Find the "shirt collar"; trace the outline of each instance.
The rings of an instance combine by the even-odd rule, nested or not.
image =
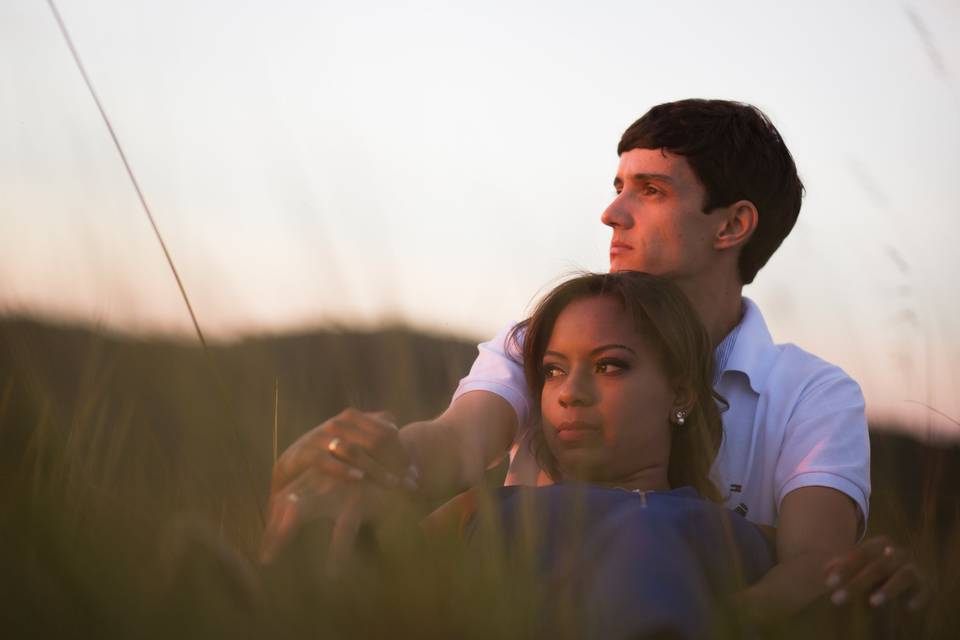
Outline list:
[[[721,377],[728,371],[739,371],[746,375],[752,389],[757,393],[761,392],[777,352],[771,336],[759,309],[753,301],[743,296],[742,301],[743,315],[739,324],[718,346],[718,350],[724,346],[728,338],[733,337],[734,341],[725,355],[724,362],[717,362]]]

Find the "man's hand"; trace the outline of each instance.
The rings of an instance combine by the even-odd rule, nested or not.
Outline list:
[[[261,548],[261,561],[270,562],[306,521],[325,517],[334,521],[330,552],[332,565],[342,560],[350,553],[357,532],[362,524],[376,518],[384,505],[385,490],[401,488],[414,492],[418,486],[418,471],[412,464],[399,438],[399,431],[389,416],[383,413],[366,413],[348,409],[302,436],[284,452],[275,465],[272,481],[268,520]]]
[[[832,590],[831,601],[838,606],[869,593],[868,603],[873,607],[878,607],[897,598],[909,598],[906,605],[908,611],[917,611],[925,607],[929,599],[929,588],[921,571],[905,550],[897,547],[885,535],[865,540],[848,552],[829,561],[824,567],[827,588]]]

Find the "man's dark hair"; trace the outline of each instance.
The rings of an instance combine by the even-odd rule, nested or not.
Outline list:
[[[793,159],[777,130],[763,112],[748,104],[722,100],[690,99],[658,105],[652,108],[625,131],[618,146],[618,155],[634,149],[661,149],[684,157],[706,190],[705,214],[740,200],[752,201],[758,212],[758,226],[741,251],[738,267],[743,284],[749,284],[793,228],[800,210],[803,188]]]

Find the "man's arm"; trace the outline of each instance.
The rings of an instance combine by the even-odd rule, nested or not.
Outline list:
[[[749,620],[761,626],[771,624],[795,614],[828,591],[822,571],[824,564],[835,556],[852,548],[856,541],[859,516],[857,506],[849,497],[838,491],[827,487],[810,486],[797,489],[786,495],[782,501],[776,533],[776,546],[779,563],[755,584],[738,594],[738,604]]]
[[[487,468],[501,459],[513,442],[517,429],[517,416],[512,406],[500,396],[487,391],[472,391],[456,398],[447,410],[434,420],[412,423],[400,430],[399,437],[413,464],[419,469],[421,480],[421,491],[430,498],[445,499],[480,482]]]

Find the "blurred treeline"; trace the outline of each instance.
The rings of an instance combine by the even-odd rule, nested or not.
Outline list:
[[[461,549],[409,546],[391,562],[392,571],[363,569],[338,585],[303,577],[322,573],[321,542],[299,556],[292,573],[263,575],[255,563],[274,454],[274,429],[280,452],[306,430],[348,406],[390,410],[400,423],[439,414],[476,354],[473,342],[424,335],[400,328],[365,333],[342,329],[257,337],[202,349],[192,342],[125,337],[94,329],[58,326],[9,317],[0,326],[0,636],[131,636],[284,634],[329,637],[524,637],[529,628],[505,602],[519,603],[518,585]],[[931,445],[873,428],[873,509],[868,535],[884,533],[911,550],[930,573],[937,594],[931,607],[919,617],[895,611],[871,615],[852,608],[836,637],[959,637],[960,625],[960,451],[956,445]],[[798,626],[776,635],[801,637]]]

